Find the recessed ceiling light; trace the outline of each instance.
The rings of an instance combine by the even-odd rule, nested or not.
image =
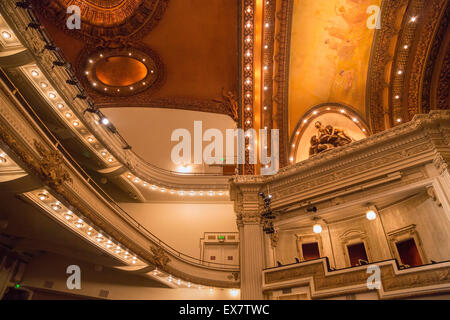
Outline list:
[[[5,39],[10,39],[12,37],[11,33],[7,32],[8,31],[3,31],[2,33],[2,37]]]
[[[38,77],[39,76],[39,72],[35,71],[37,70],[32,70],[34,71],[31,71],[31,75],[34,77]]]

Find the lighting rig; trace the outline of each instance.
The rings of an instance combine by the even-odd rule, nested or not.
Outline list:
[[[68,60],[60,49],[60,48],[55,45],[47,34],[43,25],[39,21],[39,20],[32,10],[33,8],[30,0],[16,1],[16,7],[26,10],[32,22],[27,25],[26,30],[30,29],[30,28],[35,30],[40,34],[42,39],[46,43],[40,52],[42,53],[46,50],[53,52],[55,59],[52,64],[52,70],[56,67],[60,67],[64,68],[69,78],[66,82],[68,84],[78,88],[79,92],[73,99],[74,102],[77,99],[87,101],[89,105],[82,114],[84,115],[88,112],[94,114],[98,123],[104,125],[112,133],[116,135],[124,145],[123,150],[130,150],[131,146],[126,141],[120,134],[116,128],[100,110],[95,106],[90,98],[89,98],[81,84],[77,78],[71,64],[67,62]]]
[[[263,200],[264,204],[264,209],[262,215],[261,213],[261,217],[263,224],[263,231],[267,234],[272,234],[275,232],[273,224],[273,221],[276,217],[275,213],[272,211],[271,206],[272,196],[271,194],[265,195],[264,192],[260,192],[259,194]]]

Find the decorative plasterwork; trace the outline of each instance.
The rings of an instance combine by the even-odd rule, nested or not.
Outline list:
[[[66,0],[33,0],[33,8],[50,20],[55,22],[60,28],[72,36],[97,46],[114,48],[124,46],[129,43],[140,39],[156,26],[162,18],[168,4],[169,0],[135,0],[110,2],[99,5],[100,1]],[[82,23],[81,24],[81,30],[70,30],[66,27],[66,23],[68,16],[67,9],[71,4],[80,7]]]
[[[387,122],[389,110],[384,98],[383,93],[388,87],[386,83],[386,71],[389,65],[392,61],[392,57],[387,49],[391,46],[391,42],[396,40],[398,33],[396,26],[396,22],[399,15],[403,13],[405,7],[410,0],[383,0],[381,8],[381,29],[376,31],[371,56],[371,60],[368,71],[367,88],[366,113],[370,118],[371,130],[375,133],[388,129],[391,126]]]
[[[420,15],[424,10],[425,0],[413,0],[410,3],[404,15],[402,24],[398,38],[395,53],[390,72],[390,90],[389,95],[390,115],[390,124],[399,123],[403,121],[408,121],[413,118],[406,116],[402,109],[402,104],[408,100],[407,96],[403,91],[405,77],[409,74],[408,62],[411,55],[414,54],[413,47],[414,41],[418,28],[418,22],[424,18]],[[418,111],[413,114],[419,113]]]
[[[334,150],[319,154],[314,157],[291,166],[280,169],[278,174],[268,177],[248,177],[238,176],[233,179],[231,195],[234,201],[243,202],[235,205],[235,209],[242,210],[246,208],[245,198],[238,195],[245,194],[244,189],[269,187],[273,197],[272,208],[276,210],[291,205],[307,205],[311,200],[324,201],[333,197],[332,193],[347,192],[356,192],[363,189],[362,184],[375,185],[377,178],[383,183],[400,178],[398,171],[408,167],[414,160],[416,167],[419,163],[428,164],[433,164],[442,172],[446,170],[450,156],[450,151],[447,140],[449,129],[450,111],[433,111],[428,115],[418,115],[410,122]]]
[[[50,150],[46,148],[43,144],[35,140],[34,145],[41,157],[39,171],[41,177],[45,183],[51,185],[55,190],[61,191],[64,183],[68,182],[72,182],[69,173],[64,169],[62,165],[64,161],[60,153],[56,150]]]
[[[421,101],[420,100],[422,92],[421,88],[426,67],[426,59],[429,54],[433,40],[440,23],[437,23],[445,12],[446,0],[431,0],[426,2],[426,15],[424,15],[420,30],[417,37],[415,47],[414,58],[411,64],[410,76],[406,85],[405,89],[407,89],[408,99],[403,104],[403,108],[407,111],[408,119],[412,119],[414,115],[420,112]]]
[[[144,91],[152,90],[153,91],[160,86],[164,78],[164,67],[158,55],[153,51],[143,46],[138,48],[97,49],[87,48],[80,54],[76,69],[78,73],[78,78],[82,80],[83,86],[87,91],[90,97],[96,101],[100,101],[99,96],[116,97],[114,98],[134,96]],[[98,78],[99,74],[99,67],[102,63],[106,63],[109,59],[132,59],[137,63],[142,64],[141,68],[146,68],[146,72],[145,77],[127,85],[113,85],[106,83]],[[123,66],[123,68],[127,68],[126,61]]]
[[[273,80],[274,72],[274,53],[275,35],[276,19],[277,1],[274,0],[270,1],[265,1],[264,12],[264,17],[262,56],[263,84],[267,87],[263,92],[263,96],[261,118],[261,126],[269,130],[274,127],[273,116],[273,105],[274,85],[273,87],[274,79]]]
[[[30,55],[34,56],[37,66],[49,84],[59,86],[54,88],[58,98],[65,103],[64,112],[69,112],[77,119],[82,119],[81,124],[86,128],[88,136],[81,140],[87,147],[91,148],[90,143],[101,152],[101,156],[107,163],[126,166],[136,176],[150,184],[154,184],[169,187],[175,190],[198,190],[200,186],[206,190],[218,191],[227,189],[229,177],[216,175],[204,175],[200,174],[190,175],[178,174],[152,166],[139,157],[131,150],[125,148],[123,140],[109,131],[105,126],[99,125],[98,117],[90,113],[83,112],[91,107],[87,100],[77,98],[79,91],[73,86],[66,83],[68,79],[66,67],[54,67],[53,62],[59,58],[51,51],[43,50],[45,43],[41,37],[40,31],[29,28],[25,32],[21,32],[19,37],[25,47],[30,50]],[[175,108],[185,109],[190,108],[195,110],[217,112],[217,109],[223,110],[223,114],[228,114],[227,106],[223,102],[194,100],[187,98],[173,98],[149,100],[144,94],[136,95],[137,103],[130,103],[129,98],[114,98],[122,107],[125,102],[133,107],[138,106],[151,106],[160,107],[164,105]],[[28,13],[24,10],[16,9],[14,0],[0,1],[0,7],[4,15],[7,14],[11,19],[12,29],[17,30],[25,30],[31,21]],[[106,103],[98,107],[118,106]],[[94,139],[89,142],[89,138]]]
[[[411,120],[415,114],[421,113],[421,106],[422,89],[426,74],[426,61],[431,51],[431,47],[439,25],[436,21],[440,21],[447,1],[437,0],[428,1],[420,0],[404,0],[400,1],[384,0],[382,6],[381,29],[376,32],[369,70],[367,88],[367,101],[366,110],[370,117],[372,131],[376,133],[403,122]],[[393,57],[390,50],[385,49],[391,47],[395,48]],[[403,17],[401,25],[397,26],[399,17]]]
[[[47,183],[46,190],[61,203],[53,203],[58,211],[67,208],[84,222],[89,221],[90,225],[95,226],[97,231],[102,231],[102,235],[106,234],[117,243],[121,244],[150,265],[155,265],[161,261],[161,254],[156,255],[151,251],[151,247],[158,246],[163,247],[171,261],[164,266],[163,274],[176,276],[200,285],[235,288],[238,284],[231,273],[239,271],[235,267],[227,268],[205,266],[195,259],[178,252],[153,235],[125,212],[96,185],[90,177],[77,170],[69,160],[56,151],[59,145],[58,141],[53,145],[34,121],[11,94],[1,82],[0,98],[2,102],[0,106],[0,143],[7,151],[27,173]],[[53,165],[55,161],[51,161],[51,166],[47,168],[48,163],[43,158],[53,147],[56,153],[51,155],[51,159],[63,159],[58,168]]]
[[[372,262],[373,260],[371,256],[371,251],[366,232],[359,230],[355,229],[351,229],[344,232],[340,237],[342,249],[346,260],[347,267],[352,267],[349,253],[348,246],[359,243],[363,243],[366,253],[368,260],[368,262]]]
[[[450,87],[449,89],[450,81],[448,75],[450,72],[450,55],[449,44],[450,33],[449,29],[450,11],[450,4],[447,4],[447,7],[443,16],[440,21],[440,24],[435,36],[427,59],[427,63],[423,78],[421,105],[421,112],[425,113],[435,109],[449,109],[450,107],[449,95]]]
[[[303,135],[305,130],[309,124],[314,121],[314,119],[326,113],[333,113],[345,116],[351,120],[368,136],[370,135],[370,130],[368,126],[365,122],[363,118],[352,108],[348,106],[338,103],[326,103],[313,107],[307,111],[304,116],[300,119],[296,126],[290,139],[289,145],[291,146],[289,156],[289,163],[292,164],[295,160],[298,148]]]
[[[118,166],[116,161],[107,150],[86,127],[81,119],[69,106],[67,102],[56,90],[42,71],[34,64],[21,67],[19,69],[25,76],[50,106],[53,111],[74,133],[98,158],[102,160],[104,165],[109,166]]]
[[[290,288],[307,285],[311,288],[311,298],[321,298],[353,293],[364,291],[368,291],[367,282],[369,275],[367,271],[370,266],[365,266],[335,271],[331,271],[327,259],[322,259],[285,267],[268,269],[263,272],[263,285],[264,291],[276,290],[282,288]],[[403,270],[399,270],[394,260],[390,260],[374,264],[381,268],[381,288],[376,291],[381,299],[408,297],[418,295],[429,293],[448,292],[450,285],[450,264],[448,262]]]
[[[395,255],[396,260],[400,263],[402,261],[397,247],[397,243],[407,240],[412,238],[415,243],[421,259],[422,263],[425,264],[429,263],[424,252],[421,240],[415,224],[413,224],[406,227],[389,232],[387,235],[389,239],[389,243],[391,250]]]
[[[241,10],[242,10],[242,17],[241,28],[242,32],[241,39],[242,77],[241,81],[242,89],[242,97],[241,108],[242,112],[241,119],[241,126],[245,131],[254,128],[254,113],[255,75],[254,77],[255,63],[254,57],[255,55],[254,49],[255,35],[255,10],[256,8],[254,0],[244,0]],[[245,163],[243,167],[243,174],[248,175],[255,174],[255,167],[249,164],[249,156],[248,141],[246,141],[245,154]]]
[[[277,2],[276,25],[274,48],[274,55],[273,78],[274,82],[273,103],[273,111],[275,118],[276,128],[280,129],[280,142],[279,146],[280,162],[280,167],[284,167],[289,163],[287,162],[289,150],[287,143],[289,141],[288,120],[288,98],[289,76],[290,42],[290,35],[292,27],[292,21],[294,0],[281,0]]]
[[[146,264],[135,256],[121,244],[112,239],[89,221],[87,219],[72,211],[54,197],[51,193],[44,189],[26,193],[20,196],[33,203],[46,212],[51,217],[78,235],[109,255],[128,265],[144,265]]]

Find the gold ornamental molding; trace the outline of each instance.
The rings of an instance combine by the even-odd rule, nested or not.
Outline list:
[[[273,104],[274,124],[280,131],[280,141],[279,145],[280,163],[280,168],[288,165],[289,142],[288,117],[289,113],[288,108],[289,71],[290,59],[290,46],[292,23],[294,0],[283,0],[277,1],[276,24],[277,26],[274,35],[275,40],[274,43],[273,81],[274,82],[273,99]]]
[[[252,177],[238,176],[232,181],[231,194],[232,199],[235,203],[235,211],[239,214],[258,209],[257,203],[249,198],[250,189],[255,187],[255,193],[269,189],[272,196],[272,209],[283,210],[296,205],[301,207],[311,201],[322,202],[344,194],[354,193],[366,189],[374,187],[379,184],[396,181],[405,184],[408,180],[403,181],[402,170],[407,170],[413,161],[416,165],[429,163],[434,165],[441,174],[447,169],[450,158],[450,150],[446,142],[450,132],[449,122],[450,116],[449,110],[431,111],[429,115],[416,115],[412,121],[371,136],[363,140],[319,154],[314,157],[281,169],[276,175],[268,177]]]
[[[124,142],[111,132],[104,126],[99,126],[95,115],[85,112],[90,106],[87,100],[77,99],[78,92],[73,86],[66,83],[67,75],[65,68],[55,68],[53,64],[56,58],[54,52],[43,49],[46,43],[42,40],[41,31],[26,27],[32,21],[27,11],[16,8],[14,0],[0,1],[0,7],[3,17],[8,17],[8,23],[35,61],[34,70],[30,66],[26,66],[29,71],[27,78],[34,80],[33,84],[37,86],[39,93],[45,94],[46,101],[55,112],[78,137],[80,142],[95,153],[103,161],[105,166],[125,167],[135,176],[151,185],[160,186],[167,190],[172,189],[176,191],[189,190],[202,191],[223,192],[228,189],[228,178],[220,175],[189,175],[179,174],[156,167],[146,162],[130,149],[124,149]],[[186,109],[227,114],[233,118],[236,106],[236,101],[226,93],[227,97],[211,100],[193,99],[189,97],[175,97],[150,99],[143,93],[135,96],[131,99],[126,97],[114,99],[122,106],[124,102],[131,107],[157,107],[166,106],[170,108]],[[100,108],[117,107],[116,103],[104,101],[96,106]],[[41,82],[45,82],[47,89],[42,89]],[[32,74],[39,74],[38,78]],[[220,96],[221,92],[216,93]]]
[[[85,42],[98,46],[114,48],[124,46],[128,43],[139,40],[151,31],[159,22],[162,18],[170,0],[142,0],[112,1],[92,0],[88,1],[78,0],[33,0],[33,9],[41,15],[52,21],[63,30],[70,35]],[[71,5],[75,5],[79,7],[81,11],[81,30],[70,30],[66,28],[67,14],[67,8]]]
[[[439,22],[445,11],[447,0],[426,0],[426,15],[424,15],[423,20],[416,44],[416,49],[411,67],[409,81],[406,85],[405,95],[409,98],[404,100],[403,107],[407,111],[408,119],[412,119],[413,116],[421,111],[421,98],[423,79],[426,67],[426,61],[431,49],[436,32],[439,26]]]
[[[352,268],[332,271],[327,258],[322,258],[314,261],[278,268],[266,269],[263,273],[263,290],[267,292],[284,288],[290,288],[304,286],[306,285],[310,287],[312,298],[321,298],[346,294],[356,293],[364,291],[371,291],[367,287],[367,281],[371,273],[368,273],[368,268],[375,266],[379,266],[381,273],[381,288],[376,291],[380,299],[406,297],[423,294],[426,292],[432,293],[443,292],[450,292],[450,262],[446,262],[401,270],[398,267],[395,260],[384,261],[366,266]]]
[[[429,108],[423,111],[421,107],[423,86],[427,84],[426,76],[427,62],[438,29],[447,4],[448,0],[432,0],[428,1],[420,0],[383,0],[381,11],[381,29],[376,31],[368,73],[367,86],[366,111],[370,118],[371,129],[375,133],[385,130],[400,123],[410,121],[414,115],[424,112],[428,112]],[[385,49],[393,46],[395,49],[393,53]],[[398,25],[399,18],[403,22]],[[389,70],[389,77],[385,76]]]
[[[203,265],[196,261],[189,260],[183,254],[168,246],[145,229],[119,208],[100,188],[95,189],[92,184],[92,179],[75,163],[71,163],[60,150],[59,142],[51,143],[46,133],[50,135],[50,139],[54,139],[46,128],[45,134],[42,130],[15,98],[19,98],[20,94],[15,90],[9,93],[7,87],[1,82],[0,98],[2,102],[0,106],[0,146],[29,174],[40,179],[45,184],[44,188],[61,204],[55,204],[56,212],[60,212],[63,208],[67,208],[67,216],[72,213],[84,221],[79,224],[87,222],[116,243],[120,243],[122,248],[126,248],[151,266],[160,266],[162,271],[200,285],[215,287],[234,288],[240,285],[234,278],[232,273],[239,270],[235,268],[225,268]],[[162,247],[165,252],[157,248]],[[46,196],[40,195],[44,200]]]
[[[366,102],[366,113],[369,117],[372,132],[375,133],[383,131],[390,128],[389,115],[389,108],[382,94],[388,87],[385,74],[387,69],[393,58],[387,49],[391,46],[392,41],[396,41],[396,37],[399,31],[396,27],[396,22],[399,16],[403,14],[407,5],[411,1],[407,0],[383,0],[381,8],[381,29],[376,31],[370,61],[368,72]]]
[[[449,86],[450,82],[448,75],[450,72],[450,54],[449,45],[450,33],[449,29],[450,15],[450,4],[447,0],[447,6],[444,14],[440,21],[440,24],[433,41],[427,60],[427,65],[424,73],[421,100],[421,112],[425,113],[431,110],[442,109],[449,109],[450,105],[448,93],[450,90]]]

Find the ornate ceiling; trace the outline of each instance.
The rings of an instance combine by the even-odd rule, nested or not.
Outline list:
[[[157,25],[163,15],[169,0],[114,0],[110,1],[104,0],[39,0],[34,2],[34,5],[38,11],[47,17],[52,19],[54,23],[70,34],[79,38],[85,41],[99,42],[106,46],[115,46],[120,45],[122,41],[138,40]],[[70,30],[65,27],[68,16],[67,9],[71,6],[79,6],[81,13],[81,30]]]
[[[238,71],[238,1],[222,0],[209,1],[199,0],[188,1],[182,0],[56,0],[33,0],[35,11],[53,41],[61,50],[74,67],[78,78],[97,107],[148,107],[184,109],[225,114],[235,119],[236,110],[232,109],[233,101],[229,98],[237,95]],[[66,26],[67,19],[70,15],[66,11],[70,5],[78,5],[81,10],[81,30],[69,30]]]

